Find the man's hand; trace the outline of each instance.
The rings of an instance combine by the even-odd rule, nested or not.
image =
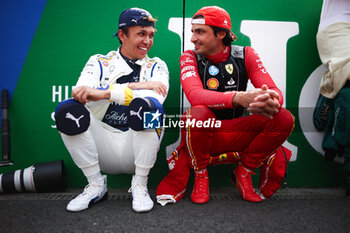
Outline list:
[[[164,98],[167,94],[167,90],[166,87],[162,82],[158,81],[148,81],[146,82],[133,82],[128,84],[128,87],[131,89],[145,89],[154,90],[159,94],[164,96]]]
[[[83,104],[85,104],[91,101],[96,101],[104,99],[109,99],[110,97],[110,91],[108,90],[101,90],[84,86],[83,86],[75,88],[72,92],[72,97],[79,102]]]
[[[274,114],[277,113],[280,106],[278,102],[279,96],[274,90],[269,90],[267,86],[263,84],[262,88],[258,88],[250,91],[242,92],[237,92],[235,96],[232,101],[233,105],[240,105],[247,109],[247,110],[253,114],[256,114],[264,116],[272,120]]]

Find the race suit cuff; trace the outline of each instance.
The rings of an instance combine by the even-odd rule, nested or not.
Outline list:
[[[129,105],[133,97],[132,90],[126,86],[129,84],[127,83],[123,84],[112,84],[109,88],[111,94],[109,99],[111,102],[113,101],[121,105]]]
[[[235,108],[239,106],[237,105],[233,105],[233,97],[234,99],[237,92],[235,90],[234,92],[227,94],[231,96],[228,98],[229,103],[228,101],[227,106],[231,106],[229,107],[235,109]]]
[[[164,206],[169,203],[176,203],[176,199],[172,196],[174,195],[162,194],[164,195],[158,195],[156,196],[157,202],[158,203],[162,205],[163,206]]]
[[[129,87],[124,87],[125,100],[125,104],[123,105],[129,106],[131,101],[133,100],[133,93],[132,89],[128,88]]]

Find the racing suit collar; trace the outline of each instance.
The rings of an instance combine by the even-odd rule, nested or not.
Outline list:
[[[121,49],[120,48],[122,47],[119,47],[118,50],[118,52],[128,65],[129,65],[132,69],[135,64],[138,65],[142,66],[142,65],[146,63],[149,59],[148,55],[147,54],[144,58],[140,59],[133,60],[128,58],[121,53]]]
[[[230,54],[230,46],[226,46],[225,49],[218,53],[214,55],[210,56],[207,56],[205,57],[214,63],[218,64],[223,62],[226,61]]]
[[[137,59],[135,60],[133,60],[127,57],[122,54],[121,50],[119,50],[119,52],[121,56],[130,67],[130,68],[134,69],[137,65],[136,63]]]

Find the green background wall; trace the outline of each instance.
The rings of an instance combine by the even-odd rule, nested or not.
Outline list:
[[[68,187],[83,187],[87,183],[82,173],[74,164],[64,146],[52,120],[51,116],[59,102],[58,95],[53,95],[53,89],[62,88],[62,100],[71,95],[71,87],[75,84],[84,65],[90,56],[97,53],[106,54],[111,50],[116,50],[119,45],[117,38],[112,37],[116,31],[119,14],[125,9],[136,6],[147,9],[158,21],[154,45],[149,54],[150,58],[157,55],[167,63],[170,73],[170,90],[165,105],[168,114],[177,114],[180,110],[179,58],[181,53],[181,44],[180,37],[168,29],[169,19],[173,17],[183,17],[183,1],[118,1],[108,0],[104,1],[84,0],[47,0],[33,39],[11,99],[10,111],[12,159],[16,165],[9,167],[0,167],[0,173],[24,168],[36,163],[63,159],[66,166]],[[305,137],[298,117],[300,109],[299,100],[302,88],[309,76],[321,63],[318,56],[315,39],[323,0],[281,0],[247,0],[243,1],[233,0],[220,0],[212,1],[203,1],[185,1],[185,17],[190,18],[200,7],[208,5],[217,5],[226,9],[231,16],[232,30],[239,38],[235,44],[242,45],[250,45],[250,39],[239,30],[242,20],[288,21],[298,22],[299,34],[289,39],[287,45],[286,91],[287,107],[296,117],[295,129],[288,141],[298,147],[297,159],[290,163],[288,171],[288,186],[293,187],[316,187],[343,186],[345,178],[341,163],[325,161],[322,155],[309,144]],[[158,155],[158,159],[150,175],[150,187],[156,187],[168,171],[166,160],[166,146],[175,143],[178,138],[178,129],[167,129]],[[228,175],[231,166],[214,167],[210,169],[211,186],[230,186]],[[109,175],[108,180],[109,187],[129,187],[131,175]]]

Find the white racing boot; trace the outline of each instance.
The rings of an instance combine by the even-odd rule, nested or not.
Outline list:
[[[78,196],[71,200],[67,206],[67,210],[70,211],[74,212],[81,211],[88,208],[93,204],[97,202],[106,198],[107,198],[108,194],[107,189],[106,175],[103,175],[100,179],[95,182],[89,183],[84,189],[83,193],[79,194]]]
[[[131,191],[132,195],[132,207],[135,212],[147,212],[151,210],[153,208],[154,204],[148,192],[147,185],[147,178],[145,181],[141,182],[135,179],[135,174],[132,179],[132,185],[130,189],[129,190],[129,194]]]

